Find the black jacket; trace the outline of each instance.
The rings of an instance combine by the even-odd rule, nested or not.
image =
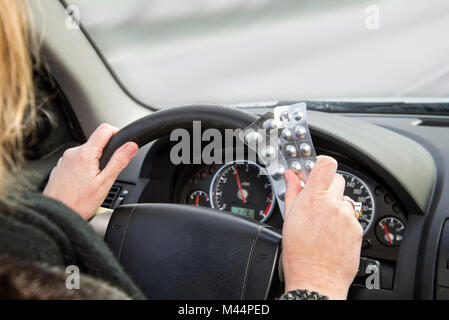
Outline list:
[[[101,280],[124,291],[131,297],[135,299],[144,299],[143,295],[124,271],[104,242],[86,222],[76,213],[58,201],[51,199],[39,194],[27,194],[11,212],[0,214],[0,255],[22,260],[65,269],[68,265],[76,265],[82,273]]]

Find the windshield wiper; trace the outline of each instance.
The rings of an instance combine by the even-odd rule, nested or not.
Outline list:
[[[340,102],[318,101],[307,101],[308,108],[312,110],[329,112],[348,113],[378,113],[401,114],[429,114],[436,115],[438,114],[445,115],[449,114],[449,103],[418,103],[396,102]]]
[[[306,100],[308,109],[311,110],[335,113],[372,113],[395,114],[410,114],[433,115],[449,115],[449,103],[437,103],[431,102],[427,103],[401,102],[403,101],[391,102],[364,102],[342,101],[330,101]],[[272,108],[277,106],[294,104],[299,101],[275,101],[277,102],[265,103],[267,104],[260,103],[236,105],[234,106],[245,109],[255,109]]]

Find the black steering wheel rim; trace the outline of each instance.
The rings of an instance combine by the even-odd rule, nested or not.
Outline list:
[[[194,121],[201,121],[202,128],[226,128],[233,129],[246,127],[257,119],[257,116],[237,109],[214,105],[190,105],[192,106],[175,107],[157,111],[137,120],[126,126],[114,135],[104,149],[100,162],[100,169],[102,170],[117,149],[127,142],[131,141],[136,143],[140,147],[163,136],[170,134],[171,131],[178,128],[191,129]]]

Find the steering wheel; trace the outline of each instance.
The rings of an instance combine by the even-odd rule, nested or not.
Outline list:
[[[105,240],[131,278],[149,299],[267,299],[277,276],[277,270],[281,246],[281,235],[279,230],[246,218],[216,210],[192,206],[164,203],[166,204],[135,204],[119,206],[112,214],[105,236]],[[201,121],[202,128],[233,129],[246,127],[258,118],[254,115],[234,109],[216,106],[201,105],[171,108],[153,113],[130,124],[115,134],[106,147],[100,160],[100,168],[103,169],[115,150],[128,141],[133,141],[142,146],[156,139],[168,135],[176,128],[192,129],[193,121]]]

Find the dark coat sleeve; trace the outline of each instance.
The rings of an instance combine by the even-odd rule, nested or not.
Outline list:
[[[104,242],[86,222],[76,213],[58,201],[45,197],[39,194],[27,194],[19,206],[11,213],[7,215],[0,215],[0,238],[0,253],[17,257],[22,259],[42,262],[51,265],[62,267],[77,265],[83,273],[102,280],[123,290],[134,299],[144,299],[143,295],[124,271]]]

